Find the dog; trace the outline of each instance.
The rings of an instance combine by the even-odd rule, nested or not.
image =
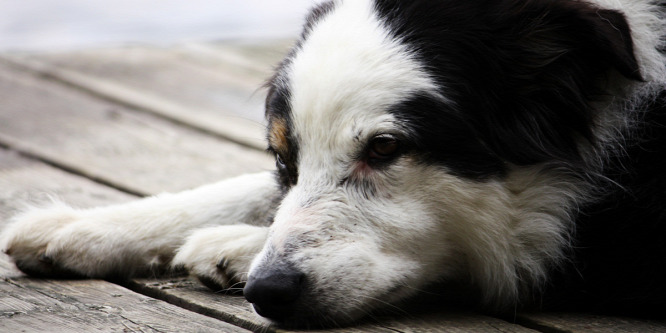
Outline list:
[[[22,212],[3,232],[1,245],[20,270],[33,276],[127,278],[171,267],[183,267],[212,288],[230,288],[244,282],[244,294],[258,314],[285,326],[349,324],[360,319],[369,312],[399,303],[436,286],[456,285],[464,290],[464,299],[496,313],[531,307],[580,308],[643,314],[665,308],[666,300],[666,18],[663,0],[333,0],[317,5],[308,17],[301,36],[268,83],[266,106],[268,151],[276,157],[276,171],[247,175],[175,194],[165,194],[125,204],[81,210],[62,204]]]

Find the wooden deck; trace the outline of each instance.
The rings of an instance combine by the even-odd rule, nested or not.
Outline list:
[[[167,48],[137,46],[42,54],[0,54],[0,227],[26,203],[43,202],[54,196],[80,207],[117,203],[165,191],[178,191],[243,173],[272,169],[272,159],[263,152],[262,91],[258,90],[271,68],[285,52],[289,42],[190,44]],[[242,297],[214,293],[189,278],[136,279],[122,285],[100,280],[49,280],[29,278],[18,272],[4,255],[0,256],[0,332],[213,332],[284,331],[266,325],[255,315]],[[325,331],[330,332],[666,332],[666,322],[568,313],[521,313],[507,320],[466,312],[448,311],[413,312],[407,311],[401,318],[381,317],[354,327]]]

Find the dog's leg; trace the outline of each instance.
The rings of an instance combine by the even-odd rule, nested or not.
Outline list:
[[[240,288],[247,279],[247,273],[253,259],[262,249],[268,234],[268,227],[264,227],[245,225],[231,225],[206,228],[197,231],[187,238],[186,243],[178,250],[172,264],[177,267],[184,267],[204,284],[212,289]]]
[[[40,276],[56,276],[117,277],[124,278],[156,271],[166,268],[185,239],[197,229],[219,225],[242,224],[268,224],[279,201],[280,191],[273,175],[268,172],[243,176],[175,194],[164,194],[124,204],[98,208],[77,210],[62,204],[55,205],[49,208],[33,209],[15,217],[0,237],[0,247],[11,256],[18,268],[29,274]],[[228,229],[229,232],[239,232],[244,235],[240,230]],[[235,239],[231,236],[225,239]]]

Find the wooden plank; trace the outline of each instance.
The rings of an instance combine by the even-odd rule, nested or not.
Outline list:
[[[248,75],[260,78],[265,81],[267,75],[271,75],[276,65],[280,63],[290,49],[296,42],[290,39],[266,42],[267,41],[249,41],[193,43],[183,44],[171,50],[194,62],[215,70],[233,72],[243,75]]]
[[[265,325],[265,321],[253,313],[249,304],[241,296],[223,295],[211,291],[191,279],[181,278],[169,279],[134,279],[130,288],[151,296],[166,300],[171,303],[223,320],[248,329],[254,330]],[[387,316],[373,316],[372,320],[354,326],[328,330],[324,332],[408,332],[413,333],[456,332],[536,332],[530,329],[495,318],[477,314],[462,312],[448,309],[444,310],[407,312],[399,318]],[[287,332],[273,327],[263,327],[266,332],[280,331]]]
[[[74,280],[68,281],[21,278],[0,280],[0,331],[7,332],[33,331],[38,332],[92,332],[96,331],[111,332],[138,331],[161,332],[249,332],[243,329],[221,321],[188,311],[168,303],[135,293],[114,284],[97,280]]]
[[[218,331],[239,332],[246,331],[236,327],[133,292],[108,282],[97,280],[81,280],[69,281],[34,279],[23,277],[3,253],[0,257],[0,331],[4,332],[103,331],[109,332],[128,331],[171,332],[211,332]],[[0,228],[27,202],[36,204],[54,197],[59,197],[74,205],[82,207],[127,201],[135,197],[110,188],[104,187],[84,178],[76,177],[54,168],[21,156],[15,152],[0,149],[0,204]]]
[[[256,151],[179,126],[155,116],[141,113],[108,102],[104,102],[88,95],[49,81],[35,77],[14,68],[0,65],[0,125],[0,143],[47,160],[64,168],[138,194],[149,194],[184,189],[244,173],[261,171],[274,168],[272,159],[263,152]]]
[[[165,49],[154,47],[132,47],[76,51],[72,52],[17,56],[5,55],[5,58],[40,73],[132,107],[149,111],[259,149],[264,149],[263,93],[260,89],[263,83],[270,75],[272,66],[280,60],[286,51],[286,43],[255,46],[233,46],[214,48],[191,45],[173,49]]]
[[[500,319],[467,312],[458,312],[450,310],[440,310],[436,311],[431,311],[415,315],[408,315],[403,318],[395,319],[389,317],[380,319],[381,326],[389,328],[394,332],[415,333],[437,333],[441,332],[452,333],[481,332],[499,332],[534,333],[538,331],[507,322]]]
[[[632,332],[637,333],[666,332],[666,320],[653,320],[599,315],[580,313],[528,313],[520,314],[516,319],[517,322],[525,326],[530,327],[545,332],[591,333],[625,333]]]
[[[37,205],[49,202],[54,199],[66,200],[70,204],[76,207],[89,207],[114,203],[126,202],[135,199],[136,197],[111,188],[100,186],[92,181],[84,178],[75,177],[63,171],[21,156],[16,152],[0,148],[0,194],[0,228],[13,215],[26,205]]]
[[[252,311],[249,303],[240,295],[232,295],[216,293],[190,278],[169,278],[167,279],[136,279],[132,281],[130,288],[144,294],[152,296],[200,313],[252,330],[257,330],[268,333],[273,332],[293,332],[266,325],[267,321],[261,318]],[[338,329],[318,330],[322,332],[335,333],[358,333],[362,332],[373,333],[396,332],[371,323],[355,326]]]

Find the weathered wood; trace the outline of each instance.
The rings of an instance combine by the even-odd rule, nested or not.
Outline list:
[[[0,65],[0,143],[42,158],[61,167],[135,193],[146,194],[180,190],[245,173],[272,169],[274,161],[264,152],[255,151],[174,124],[154,116],[140,113],[92,97],[55,83],[35,77],[14,68]]]
[[[168,117],[184,124],[191,125],[241,143],[261,149],[264,149],[263,94],[259,89],[264,81],[269,77],[272,65],[278,62],[286,51],[285,42],[275,46],[247,47],[229,46],[218,49],[194,45],[173,49],[166,49],[151,47],[133,47],[79,51],[75,52],[17,56],[5,55],[5,58],[41,74],[67,83],[120,103]]]
[[[197,63],[212,69],[234,72],[240,75],[247,75],[257,77],[263,80],[267,79],[267,74],[272,74],[275,68],[285,56],[291,47],[295,44],[295,40],[281,40],[283,41],[261,42],[244,41],[228,42],[228,41],[213,43],[190,43],[181,45],[172,49],[173,51],[186,57]]]
[[[13,278],[0,281],[0,331],[7,332],[33,331],[38,332],[115,332],[138,331],[162,332],[247,332],[246,330],[218,320],[194,313],[162,301],[138,294],[116,285],[104,281],[94,280],[82,280],[60,281],[24,278]]]
[[[242,297],[216,293],[204,287],[191,279],[183,278],[171,279],[137,279],[132,282],[130,288],[169,302],[234,324],[245,328],[254,330],[261,328],[267,332],[271,332],[275,330],[284,331],[273,327],[265,327],[265,321],[254,314],[247,302]],[[445,311],[407,313],[399,318],[385,316],[373,317],[372,321],[353,326],[337,329],[330,329],[325,332],[411,332],[415,333],[448,332],[536,332],[530,329],[495,318],[477,314]]]
[[[266,326],[266,322],[262,320],[255,314],[250,309],[249,305],[242,296],[226,295],[216,293],[190,278],[166,278],[164,279],[135,279],[131,281],[129,287],[135,291],[161,299],[166,300],[170,303],[201,313],[205,313],[210,316],[232,323],[239,326],[253,329],[259,327]]]
[[[175,278],[171,279],[135,279],[129,287],[144,294],[149,295],[197,312],[252,330],[258,330],[264,332],[289,332],[291,331],[269,326],[267,321],[261,318],[252,311],[249,303],[241,296],[216,293],[198,283],[190,278]],[[349,327],[342,329],[330,329],[324,331],[329,333],[344,332],[354,333],[359,332],[379,332],[395,332],[377,325],[366,324],[359,326]]]
[[[666,320],[653,320],[599,315],[579,313],[556,313],[540,312],[538,313],[527,313],[519,315],[516,319],[518,323],[548,333],[552,332],[559,333],[563,332],[572,333],[627,333],[632,332],[637,333],[666,332]]]
[[[525,333],[537,331],[508,322],[500,319],[467,312],[449,312],[440,310],[416,315],[408,315],[403,318],[396,319],[386,318],[380,318],[381,326],[389,328],[393,331],[408,333],[435,333],[441,332],[454,333],[477,332],[515,332]]]
[[[10,151],[0,148],[0,208],[0,228],[13,215],[27,205],[37,205],[48,203],[52,200],[63,200],[76,207],[89,207],[129,201],[137,197],[110,188],[101,186],[88,179],[74,176],[58,169],[25,157],[14,151]]]

